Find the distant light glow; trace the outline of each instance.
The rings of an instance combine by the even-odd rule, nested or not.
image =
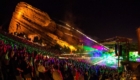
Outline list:
[[[96,49],[88,53],[89,54],[91,55],[89,62],[94,65],[99,65],[103,66],[104,65],[105,66],[117,68],[118,66],[118,58],[114,55],[115,53],[114,52],[110,53],[111,52],[104,52]]]

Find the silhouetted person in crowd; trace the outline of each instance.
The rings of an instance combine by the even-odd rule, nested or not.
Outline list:
[[[15,55],[15,53],[13,49],[10,54],[9,69],[10,79],[12,80],[16,80],[16,71],[17,59]]]
[[[54,65],[52,74],[53,78],[53,80],[63,80],[63,77],[60,70],[59,69],[58,65]]]

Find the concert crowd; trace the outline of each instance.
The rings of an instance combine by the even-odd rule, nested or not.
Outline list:
[[[16,48],[12,48],[11,45],[7,44],[6,44],[2,41],[0,41],[0,80],[135,80],[137,79],[132,79],[132,71],[130,70],[125,70],[118,72],[118,70],[114,68],[112,68],[105,66],[94,65],[87,63],[83,60],[65,59],[60,59],[55,57],[51,57],[48,55],[41,55],[34,51],[35,52],[30,53],[26,51],[26,48],[18,46]]]

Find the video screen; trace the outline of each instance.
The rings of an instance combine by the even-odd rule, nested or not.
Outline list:
[[[130,51],[129,54],[129,60],[131,61],[140,62],[140,54],[139,56],[138,51]]]

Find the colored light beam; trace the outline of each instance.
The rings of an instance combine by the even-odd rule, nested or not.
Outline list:
[[[83,49],[86,51],[91,51],[96,50],[96,49],[89,46],[83,46]]]

